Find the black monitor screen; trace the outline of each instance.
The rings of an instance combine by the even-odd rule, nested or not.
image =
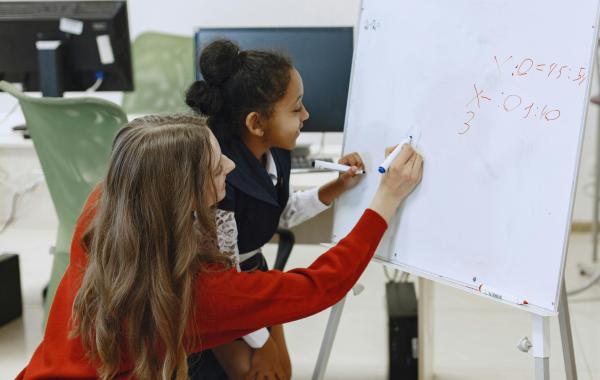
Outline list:
[[[316,28],[308,27],[306,28],[239,28],[199,29],[196,34],[196,63],[202,49],[215,39],[226,38],[235,41],[244,50],[256,49],[281,51],[290,57],[302,77],[304,85],[304,104],[311,116],[304,124],[303,131],[322,132],[343,132],[348,94],[353,50],[353,27],[334,27]],[[202,79],[201,74],[197,70],[197,78]]]
[[[125,1],[32,1],[7,2],[1,1],[0,6],[0,62],[0,80],[22,83],[25,91],[40,91],[40,82],[36,41],[59,40],[63,48],[62,67],[63,86],[65,91],[82,91],[94,84],[98,72],[102,73],[104,78],[98,91],[123,91],[132,90],[133,86],[127,13]]]

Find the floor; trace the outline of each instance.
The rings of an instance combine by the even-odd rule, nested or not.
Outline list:
[[[531,337],[531,318],[527,313],[444,286],[436,285],[434,289],[433,364],[436,379],[459,380],[533,379],[534,368],[532,355],[517,351],[516,345],[524,335]],[[348,297],[327,370],[325,379],[385,379],[388,365],[387,336],[387,323],[384,294],[385,278],[380,264],[371,263],[360,281],[366,288],[360,295]],[[14,377],[26,363],[42,337],[41,326],[42,313],[41,290],[48,279],[51,260],[47,250],[54,238],[54,230],[18,227],[8,228],[0,234],[0,252],[20,252],[22,290],[24,298],[24,313],[22,318],[0,328],[0,380]],[[600,379],[600,286],[596,286],[583,293],[569,298],[574,339],[578,379],[585,380]],[[328,315],[327,311],[315,316],[286,325],[286,332],[295,379],[309,379],[314,368]],[[574,234],[571,239],[567,267],[567,285],[572,288],[586,282],[578,270],[578,264],[591,262],[591,237],[586,234]],[[557,318],[553,318],[551,326],[551,380],[565,379]],[[306,266],[325,249],[319,246],[297,245],[288,266]],[[267,253],[270,259],[274,257],[275,246],[268,246]]]

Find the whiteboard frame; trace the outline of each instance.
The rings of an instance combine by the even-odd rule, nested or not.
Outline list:
[[[582,112],[583,116],[582,123],[580,127],[579,144],[577,155],[578,158],[575,164],[575,174],[572,185],[568,223],[566,227],[561,268],[561,281],[564,277],[566,263],[566,259],[568,251],[568,245],[571,228],[576,192],[579,176],[579,171],[581,167],[582,152],[587,118],[589,111],[591,90],[594,73],[595,63],[597,59],[600,33],[599,34],[600,10],[600,4],[596,12],[596,21],[594,31],[594,39],[595,43],[592,49],[592,53],[589,65],[592,74],[589,78],[587,86],[586,102],[584,102]],[[556,312],[558,312],[558,302],[560,302],[560,296],[561,292],[560,282],[555,297],[555,303]],[[597,77],[600,72],[596,72]],[[598,146],[594,149],[600,149]]]
[[[374,256],[371,260],[392,268],[404,271],[433,281],[440,284],[448,286],[525,311],[541,316],[558,316],[558,307],[560,300],[561,288],[564,278],[569,239],[580,166],[582,156],[583,140],[585,133],[586,123],[589,110],[591,89],[594,75],[595,62],[597,58],[600,33],[599,29],[600,15],[600,0],[597,4],[595,23],[593,30],[593,44],[588,67],[591,69],[584,101],[582,112],[583,117],[579,129],[578,146],[569,204],[568,222],[565,227],[561,263],[554,300],[554,310],[534,305],[519,305],[481,293],[474,287],[464,283],[416,268],[396,263]],[[350,110],[350,101],[352,94],[355,72],[358,47],[362,33],[361,28],[365,6],[363,0],[361,0],[354,45],[351,73],[344,126],[344,132],[342,144],[342,155],[346,154],[346,143],[348,122]],[[334,238],[334,233],[332,230],[332,241],[337,242]]]

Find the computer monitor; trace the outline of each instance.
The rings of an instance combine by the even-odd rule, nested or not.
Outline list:
[[[29,1],[7,2],[1,1],[0,8],[0,79],[22,84],[24,91],[42,91],[44,96],[61,96],[63,91],[83,91],[89,88],[101,77],[100,91],[133,91],[133,82],[126,1]]]
[[[195,37],[197,63],[201,50],[215,39],[226,38],[235,41],[243,49],[263,49],[281,51],[290,57],[301,75],[304,83],[304,103],[311,117],[304,123],[303,132],[343,132],[353,53],[353,27],[303,27],[301,28],[201,28],[197,30]],[[197,79],[203,78],[197,66]]]

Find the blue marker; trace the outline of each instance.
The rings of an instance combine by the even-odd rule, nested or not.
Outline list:
[[[390,165],[398,155],[401,151],[404,144],[408,144],[410,145],[412,141],[412,136],[409,136],[405,139],[398,145],[396,147],[391,153],[383,162],[378,168],[378,171],[382,174],[384,174],[388,169]]]

